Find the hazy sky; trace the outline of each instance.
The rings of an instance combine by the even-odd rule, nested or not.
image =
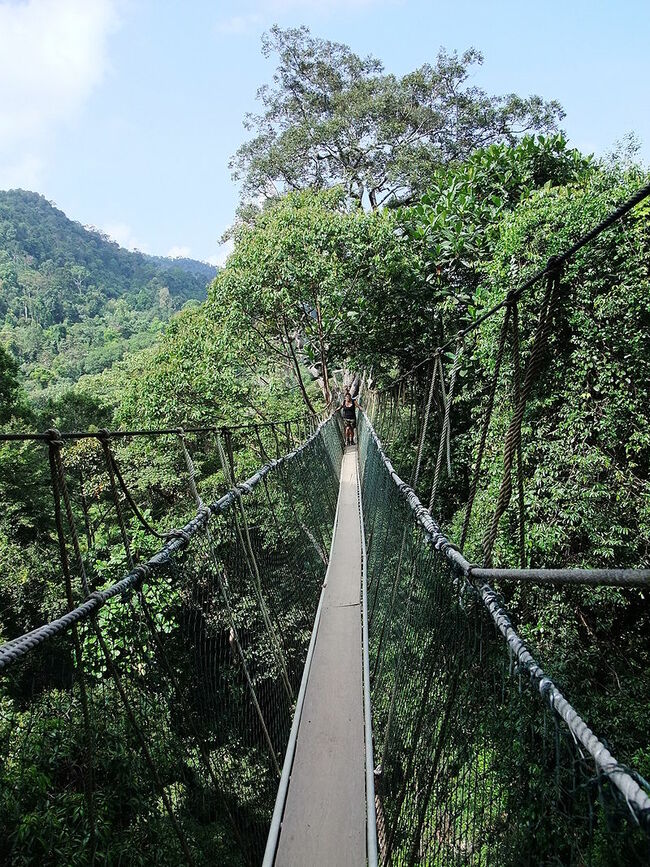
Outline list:
[[[260,35],[274,23],[289,27],[306,23],[317,36],[347,43],[358,53],[379,56],[388,71],[402,74],[435,57],[440,46],[461,50],[472,45],[482,50],[486,60],[473,81],[493,93],[515,92],[559,99],[568,114],[563,124],[574,146],[602,155],[627,133],[635,131],[642,141],[642,160],[650,162],[650,0],[512,0],[243,0],[239,2],[187,0],[0,0],[0,189],[19,187],[40,191],[75,220],[100,227],[124,245],[159,254],[186,255],[217,261],[225,255],[217,240],[232,220],[238,196],[227,161],[245,137],[242,121],[246,111],[255,109],[255,88],[270,80],[275,63],[260,56]]]

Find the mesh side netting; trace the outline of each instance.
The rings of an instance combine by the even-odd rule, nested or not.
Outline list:
[[[172,554],[146,577],[141,587],[111,598],[95,615],[47,639],[16,660],[5,661],[0,680],[0,863],[13,865],[160,864],[256,864],[261,861],[309,639],[321,589],[335,511],[342,448],[337,420],[332,418],[300,451],[274,467],[240,498],[216,513],[193,534],[184,551]]]
[[[409,503],[391,477],[366,420],[362,418],[360,436],[363,502],[368,552],[369,643],[379,843],[382,863],[406,865],[591,865],[596,866],[650,863],[649,816],[636,817],[608,776],[598,771],[591,756],[579,745],[561,719],[547,704],[526,671],[520,670],[476,589],[453,573],[448,559],[430,544]]]

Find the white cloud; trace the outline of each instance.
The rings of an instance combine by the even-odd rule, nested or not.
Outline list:
[[[237,35],[248,34],[263,27],[268,26],[277,16],[297,12],[308,12],[325,15],[339,11],[361,9],[387,2],[387,0],[255,0],[250,5],[253,11],[236,14],[217,22],[216,29],[219,34],[228,35]]]
[[[174,245],[165,253],[165,257],[174,258],[189,258],[191,255],[191,247],[184,245]]]
[[[128,224],[122,223],[113,223],[101,227],[100,231],[106,234],[113,240],[117,242],[120,246],[130,250],[137,250],[144,253],[149,253],[150,250],[147,244],[140,241],[134,236],[132,229]]]
[[[18,3],[0,0],[0,186],[13,185],[36,186],[43,166],[48,141],[60,123],[74,116],[104,77],[108,68],[107,49],[108,36],[117,26],[116,0],[30,0]]]
[[[363,8],[373,5],[377,5],[382,0],[260,0],[258,6],[271,13],[281,13],[290,12],[295,10],[302,11],[306,10],[318,13],[328,13],[342,8],[347,9]]]
[[[214,266],[221,268],[224,266],[228,257],[234,248],[234,241],[231,237],[225,243],[220,246],[215,254],[207,259],[208,263]]]
[[[249,13],[242,15],[235,15],[217,22],[216,28],[218,33],[226,35],[239,35],[247,33],[256,28],[263,23],[263,19],[261,15],[257,13]]]
[[[44,164],[42,158],[31,153],[22,153],[13,160],[9,157],[6,162],[0,161],[0,189],[25,188],[39,190]],[[2,153],[2,147],[0,143],[0,156]]]

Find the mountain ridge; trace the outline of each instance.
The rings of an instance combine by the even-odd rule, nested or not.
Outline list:
[[[101,372],[128,354],[154,344],[172,316],[186,305],[199,303],[206,298],[208,284],[218,272],[214,265],[187,258],[172,259],[124,249],[99,230],[72,220],[42,194],[23,190],[0,191],[0,340],[19,363],[22,380],[33,398],[70,387],[84,374]]]

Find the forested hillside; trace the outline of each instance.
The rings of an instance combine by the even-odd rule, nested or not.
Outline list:
[[[484,533],[505,475],[504,439],[539,330],[545,340],[529,382],[517,458],[518,488],[506,503],[488,554],[492,565],[508,567],[650,567],[650,208],[646,199],[573,256],[555,277],[558,288],[547,329],[544,280],[514,300],[508,293],[589,231],[650,179],[630,153],[600,161],[571,147],[556,127],[563,110],[536,97],[492,97],[467,85],[468,70],[479,54],[446,55],[397,81],[372,58],[360,59],[346,47],[275,27],[265,47],[281,56],[275,89],[262,89],[264,113],[251,124],[257,133],[233,158],[245,195],[231,234],[235,247],[223,270],[184,260],[172,262],[129,252],[69,220],[39,195],[19,191],[0,194],[0,423],[4,432],[49,428],[95,431],[90,437],[49,443],[63,457],[58,478],[42,441],[0,443],[0,640],[13,640],[122,577],[195,514],[199,494],[207,504],[272,457],[293,448],[290,418],[301,435],[336,404],[343,373],[361,375],[377,406],[383,404],[390,459],[407,480],[421,451],[417,489],[442,528],[473,563],[484,563]],[[503,583],[495,586],[535,654],[620,761],[650,778],[650,611],[647,591],[638,587]],[[2,771],[9,796],[0,802],[7,852],[22,847],[37,864],[55,849],[68,864],[90,839],[82,801],[84,707],[72,706],[69,717],[48,715],[48,695],[66,696],[67,683],[46,668],[17,678],[7,693],[3,737],[28,744],[29,776],[18,757]],[[153,863],[146,848],[167,837],[155,863],[179,864],[171,826],[151,791],[144,792],[140,745],[123,737],[128,725],[99,653],[89,662],[89,691],[102,711],[96,809],[97,851],[106,852],[106,862]],[[211,760],[229,777],[226,799],[214,798],[214,780],[200,777],[198,758],[164,750],[160,706],[151,701],[151,750],[165,762],[164,786],[189,837],[224,863],[241,864],[229,835],[232,816],[244,827],[267,828],[271,810],[253,808],[262,735],[242,761],[240,721],[228,709],[206,739]],[[175,597],[153,569],[142,579],[165,640],[207,680],[233,657],[234,622],[254,645],[263,633],[253,615],[259,600],[245,581],[226,579],[234,601],[234,621],[225,620],[216,591],[203,588],[209,568],[196,567],[198,593]],[[325,557],[304,522],[287,533],[293,500],[276,512],[265,489],[272,516],[246,524],[247,568],[260,581],[252,550],[286,579],[283,545],[307,534],[316,572]],[[144,694],[156,695],[162,678],[154,658],[135,671],[130,652],[142,633],[122,639],[128,605],[103,610],[121,664]],[[75,536],[75,573],[65,590],[58,558],[52,479],[70,490],[66,531]],[[543,863],[607,864],[608,845],[595,837],[590,851]],[[98,429],[173,428],[156,436],[95,437]],[[267,700],[281,681],[271,665],[252,679]],[[228,567],[239,557],[236,544],[221,530],[213,538]],[[321,494],[322,467],[305,460],[305,479]],[[482,316],[496,304],[508,310],[517,326]],[[233,685],[210,680],[215,708]],[[114,791],[129,793],[128,810],[116,818]],[[461,740],[485,736],[470,718]],[[428,393],[431,422],[419,441]],[[72,680],[73,655],[67,648],[64,674]],[[487,736],[481,760],[488,767],[493,756]],[[209,727],[211,717],[201,705],[195,719]],[[29,689],[45,696],[41,716]],[[392,567],[399,573],[403,557],[397,546]],[[174,737],[186,724],[171,714]],[[212,426],[186,435],[178,427]],[[459,831],[455,861],[466,847]],[[549,716],[549,743],[559,721]],[[472,478],[479,453],[483,471]]]
[[[15,190],[0,192],[0,340],[19,363],[23,380],[31,395],[50,396],[77,381],[84,374],[100,373],[129,352],[149,346],[159,337],[171,316],[189,301],[201,301],[205,296],[205,287],[217,270],[207,264],[185,259],[173,260],[127,251],[96,230],[90,230],[73,221],[37,193]]]

